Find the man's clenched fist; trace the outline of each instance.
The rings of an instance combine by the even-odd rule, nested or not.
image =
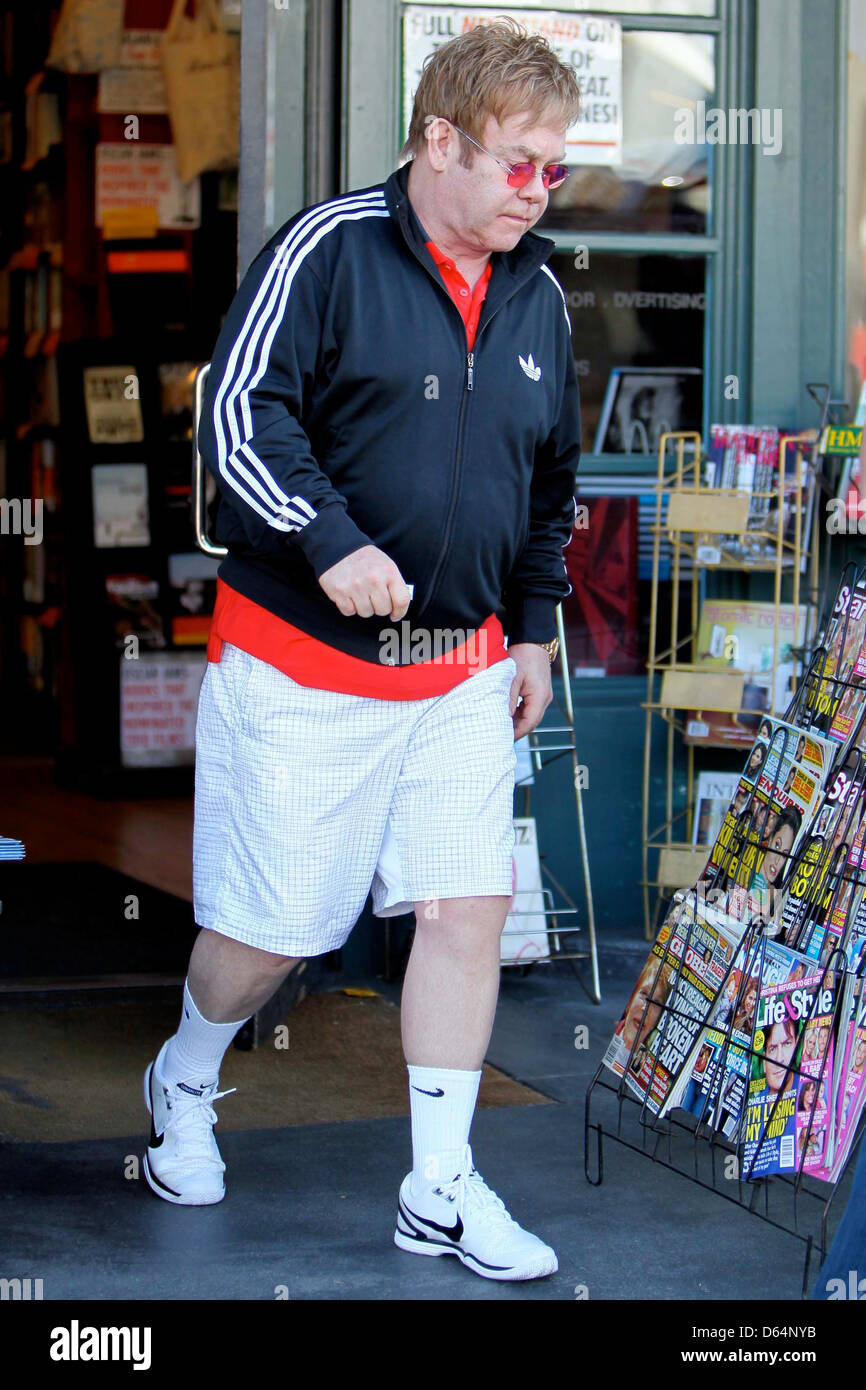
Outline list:
[[[400,620],[407,612],[411,597],[410,592],[397,566],[385,553],[374,546],[367,545],[348,555],[321,575],[318,582],[326,594],[346,617],[355,614],[364,617],[387,616],[394,620]]]

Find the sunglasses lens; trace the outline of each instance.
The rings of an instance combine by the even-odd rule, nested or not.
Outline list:
[[[513,165],[507,179],[507,183],[513,187],[520,188],[525,186],[534,178],[536,170],[534,165],[530,163],[522,163]]]
[[[565,165],[556,164],[549,166],[542,170],[542,177],[544,185],[549,189],[557,187],[563,183],[568,176],[569,170]]]
[[[530,163],[521,163],[512,167],[506,181],[511,187],[522,188],[534,179],[536,172],[536,166]],[[543,186],[548,189],[557,187],[565,181],[569,172],[567,165],[556,164],[543,167],[541,171]]]

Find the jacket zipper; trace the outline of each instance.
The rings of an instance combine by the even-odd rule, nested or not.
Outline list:
[[[416,620],[428,607],[435,593],[448,552],[452,533],[462,472],[462,462],[464,421],[470,394],[474,388],[474,373],[475,355],[473,350],[466,354],[466,368],[465,385],[461,395],[461,402],[458,418],[457,441],[452,486],[441,548],[428,585],[426,598],[422,606],[415,615]]]

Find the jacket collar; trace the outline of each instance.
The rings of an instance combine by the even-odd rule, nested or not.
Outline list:
[[[512,250],[505,252],[493,252],[491,256],[491,280],[482,321],[489,316],[488,310],[493,309],[510,296],[548,259],[555,249],[555,242],[549,238],[540,236],[533,232],[526,232]],[[435,263],[426,248],[424,231],[408,197],[409,162],[391,174],[384,184],[384,194],[389,212],[398,225],[409,248],[436,279],[440,279]]]

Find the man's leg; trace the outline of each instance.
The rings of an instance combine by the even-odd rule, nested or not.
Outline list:
[[[303,958],[273,954],[253,947],[211,930],[202,929],[195,942],[189,963],[188,980],[190,990],[201,1013],[214,1023],[224,1023],[236,1019],[246,1020],[270,999],[290,971]]]
[[[468,1141],[481,1075],[481,1068],[491,1034],[499,987],[500,938],[508,910],[508,898],[493,896],[433,900],[415,904],[416,930],[403,988],[401,1014],[404,1053],[409,1070],[413,1149],[413,1176],[416,1183],[452,1177],[461,1166]]]
[[[180,1020],[176,1034],[168,1041],[160,1066],[161,1077],[172,1085],[184,1082],[199,1088],[217,1082],[221,1062],[236,1033],[246,1020],[271,998],[299,958],[277,955],[255,948],[209,929],[201,929],[191,955]]]
[[[500,939],[507,915],[509,899],[505,897],[446,898],[416,905],[416,930],[402,993],[402,1032],[404,1052],[408,1065],[479,1071],[489,1042],[498,995],[500,971]]]
[[[403,991],[402,1018],[404,1049],[409,1071],[413,1157],[413,1168],[400,1189],[395,1242],[401,1249],[424,1255],[453,1254],[482,1277],[501,1280],[528,1280],[557,1272],[556,1252],[538,1238],[519,1226],[474,1168],[469,1140],[483,1060],[491,1033],[497,999],[500,967],[500,938],[510,900],[502,895],[435,900],[416,904],[417,928]]]
[[[177,1032],[165,1043],[145,1074],[145,1098],[151,1117],[151,1135],[144,1161],[144,1175],[153,1192],[174,1204],[205,1205],[220,1201],[224,1195],[224,1166],[212,1132],[216,1117],[212,1102],[219,1098],[219,1071],[223,1056],[242,1023],[273,994],[297,960],[262,951],[205,928],[195,939]]]

